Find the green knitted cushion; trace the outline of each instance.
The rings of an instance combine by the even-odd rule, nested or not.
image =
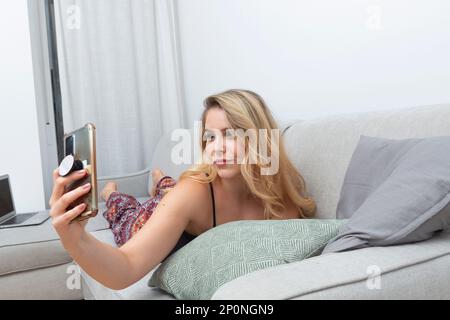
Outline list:
[[[287,220],[241,220],[220,225],[205,232],[167,258],[154,272],[148,283],[149,287],[158,287],[171,294],[178,299],[210,299],[215,292],[222,284],[254,271],[278,265],[302,260],[320,254],[329,240],[338,234],[339,228],[348,220],[324,219],[289,219]]]

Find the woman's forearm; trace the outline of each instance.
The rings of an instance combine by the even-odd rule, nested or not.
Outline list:
[[[77,244],[69,244],[64,246],[71,256],[82,269],[93,278],[105,286],[112,289],[117,290],[123,289],[135,282],[132,273],[132,269],[129,260],[124,252],[119,249],[108,244],[100,241],[93,236],[89,232],[85,232]]]

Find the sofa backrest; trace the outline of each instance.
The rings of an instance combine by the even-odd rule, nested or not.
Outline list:
[[[393,139],[417,138],[446,135],[450,135],[450,104],[417,107],[397,110],[335,115],[311,120],[300,120],[291,125],[283,135],[286,148],[290,159],[304,177],[308,194],[317,201],[317,218],[335,218],[341,188],[348,165],[359,140],[360,135],[372,136]]]
[[[162,169],[163,173],[172,177],[178,179],[182,172],[192,166],[192,164],[187,164],[183,163],[177,164],[172,160],[171,155],[172,151],[174,147],[180,144],[180,141],[171,141],[171,133],[168,134],[164,134],[160,139],[154,151],[150,170],[157,168]],[[152,177],[150,174],[149,181],[149,187],[153,186],[152,185]],[[190,158],[191,163],[193,163],[193,151]]]

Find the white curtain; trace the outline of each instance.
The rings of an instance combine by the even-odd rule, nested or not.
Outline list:
[[[159,78],[162,77],[158,46],[157,23],[157,3],[152,0],[55,0],[55,9],[64,124],[64,131],[68,132],[82,126],[87,122],[93,122],[97,129],[97,168],[99,176],[126,174],[142,170],[149,167],[153,151],[161,135],[170,130],[184,125],[178,105],[161,105],[162,96],[171,94],[163,91]],[[167,121],[173,122],[169,127]]]

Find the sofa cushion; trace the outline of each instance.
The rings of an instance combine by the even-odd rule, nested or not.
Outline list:
[[[71,282],[77,285],[67,286],[67,282],[75,270],[73,261],[63,264],[57,264],[52,266],[42,267],[25,271],[11,273],[0,276],[0,300],[21,300],[25,299],[54,300],[79,300],[83,299],[82,291],[77,282]]]
[[[51,218],[39,225],[2,229],[0,231],[0,276],[8,274],[63,264],[70,262],[73,260],[63,247],[56,232],[53,227]],[[86,229],[89,232],[108,228],[108,222],[98,213],[96,217],[89,219]],[[99,207],[104,211],[104,203],[99,203]]]
[[[248,273],[273,266],[301,260],[319,254],[327,241],[337,234],[339,227],[346,221],[342,220],[291,219],[287,220],[244,220],[231,222],[220,225],[202,234],[167,258],[154,273],[148,284],[153,287],[158,287],[172,294],[178,299],[210,299],[219,286],[227,282]]]
[[[369,246],[384,246],[425,240],[431,238],[434,232],[445,229],[450,227],[450,136],[414,139],[393,140],[362,136],[351,160],[343,185],[337,212],[338,218],[349,219],[348,223],[341,229],[339,234],[328,244],[323,253],[334,252],[357,249]]]
[[[450,253],[425,261],[413,264],[405,267],[382,272],[378,278],[375,272],[379,269],[374,265],[366,269],[368,277],[338,286],[331,286],[323,290],[312,292],[292,298],[294,299],[311,300],[322,300],[326,299],[331,300],[341,299],[352,300],[358,299],[365,300],[450,300],[450,277],[446,276],[450,271]]]
[[[374,136],[390,139],[420,138],[445,135],[450,135],[450,104],[445,104],[384,111],[357,113],[328,116],[322,118],[303,120],[291,126],[284,134],[284,139],[289,157],[305,179],[308,194],[317,201],[317,218],[335,218],[341,188],[349,162],[361,135]]]
[[[64,264],[72,261],[72,259],[63,247],[59,240],[49,240],[47,241],[26,243],[15,245],[4,246],[0,247],[0,276],[18,272],[20,272]]]
[[[146,276],[129,287],[122,290],[113,290],[105,287],[90,277],[90,276],[83,272],[82,275],[82,285],[83,295],[85,300],[175,300],[175,298],[169,294],[158,288],[149,288],[147,284],[148,280],[152,273],[147,274]]]
[[[308,299],[325,297],[329,299],[430,299],[450,299],[450,231],[442,231],[431,239],[423,242],[385,247],[373,247],[339,253],[333,253],[318,256],[298,262],[286,264],[254,272],[238,278],[223,285],[217,290],[211,299],[224,300],[235,300],[246,299],[257,300],[272,299],[276,300],[295,299]]]

